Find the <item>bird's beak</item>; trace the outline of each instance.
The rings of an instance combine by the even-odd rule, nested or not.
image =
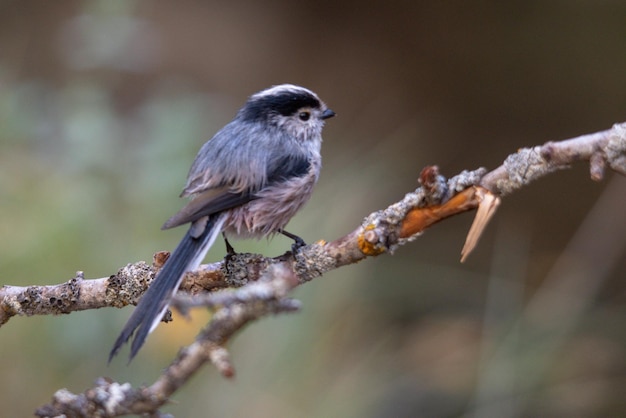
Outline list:
[[[325,109],[322,113],[320,118],[324,120],[330,118],[336,115],[334,111],[330,109]]]

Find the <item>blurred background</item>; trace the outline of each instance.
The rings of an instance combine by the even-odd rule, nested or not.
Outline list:
[[[355,228],[366,215],[397,200],[415,188],[421,167],[436,163],[446,176],[481,166],[493,169],[510,153],[522,147],[599,131],[626,120],[626,3],[619,1],[399,1],[382,4],[351,1],[290,2],[144,1],[0,1],[0,13],[0,284],[20,285],[61,283],[82,269],[89,278],[107,277],[129,262],[151,259],[153,252],[173,249],[184,230],[159,231],[162,223],[185,203],[177,198],[197,149],[231,118],[249,95],[273,84],[298,83],[315,91],[339,114],[325,127],[322,178],[309,204],[288,226],[308,242],[336,239]],[[473,255],[462,265],[458,259],[473,214],[451,218],[396,252],[337,270],[296,290],[295,296],[303,301],[302,313],[262,320],[248,327],[229,344],[237,371],[235,380],[225,380],[207,366],[163,409],[178,416],[267,417],[626,417],[626,297],[624,252],[626,236],[626,180],[610,173],[601,184],[590,181],[587,166],[582,164],[544,179],[506,199]],[[151,383],[182,346],[188,344],[209,317],[203,311],[158,328],[134,362],[126,366],[126,351],[107,368],[108,350],[133,308],[76,313],[59,317],[14,318],[0,330],[0,356],[3,360],[0,407],[3,416],[28,416],[62,387],[81,393],[100,375],[136,385]],[[291,241],[278,236],[271,241],[237,241],[236,250],[276,255],[288,250]],[[206,259],[222,259],[224,248],[217,244]]]

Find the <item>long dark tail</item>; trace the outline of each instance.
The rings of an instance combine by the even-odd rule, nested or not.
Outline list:
[[[167,309],[169,302],[179,286],[186,272],[196,269],[204,258],[208,250],[212,245],[220,231],[224,220],[224,216],[215,215],[210,217],[203,233],[196,238],[192,236],[193,227],[189,230],[168,259],[146,292],[142,297],[121,333],[115,342],[109,356],[109,363],[136,330],[136,334],[132,342],[129,361],[135,356],[144,343],[149,333],[158,325]]]

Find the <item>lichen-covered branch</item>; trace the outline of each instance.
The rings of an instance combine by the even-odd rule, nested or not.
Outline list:
[[[415,239],[428,227],[456,214],[478,208],[488,202],[491,207],[482,213],[482,225],[472,233],[478,235],[494,211],[500,199],[537,179],[580,161],[589,161],[592,180],[600,180],[607,168],[626,175],[626,124],[618,124],[609,130],[562,141],[521,149],[507,157],[501,166],[489,172],[484,169],[464,172],[446,181],[435,166],[425,168],[420,175],[420,187],[389,207],[368,215],[354,231],[331,242],[320,241],[303,248],[295,254],[287,253],[274,259],[252,254],[241,254],[230,257],[224,262],[203,266],[199,270],[188,274],[181,288],[189,292],[177,297],[172,305],[184,312],[189,306],[204,305],[215,311],[212,319],[193,344],[181,351],[171,365],[154,384],[146,388],[132,389],[130,385],[98,380],[95,387],[77,396],[64,390],[56,393],[52,403],[41,408],[37,415],[100,416],[115,416],[131,413],[157,413],[159,407],[200,367],[207,362],[214,364],[224,376],[232,376],[234,370],[223,344],[248,322],[270,314],[298,309],[297,302],[285,298],[293,287],[317,277],[330,270],[391,251]],[[80,276],[62,285],[18,288],[7,286],[0,289],[0,325],[15,315],[55,314],[107,306],[123,306],[136,302],[164,260],[161,253],[151,267],[140,262],[129,266],[107,279],[85,280]],[[205,291],[221,287],[237,288],[207,293]],[[493,197],[485,200],[485,194]]]
[[[626,176],[626,123],[613,125],[612,129],[557,142],[549,142],[544,145],[521,149],[517,152],[508,156],[502,165],[484,176],[478,184],[498,195],[504,196],[511,193],[539,178],[558,170],[568,168],[574,163],[587,160],[590,164],[590,174],[592,179],[598,181],[602,179],[607,166],[611,169]]]
[[[102,378],[97,379],[94,387],[80,394],[73,394],[65,389],[57,391],[53,396],[52,402],[38,409],[35,414],[42,417],[61,416],[94,417],[111,417],[130,414],[157,414],[158,408],[167,402],[170,396],[177,390],[207,362],[214,364],[226,378],[235,375],[227,350],[223,346],[235,333],[248,323],[264,316],[297,310],[300,306],[297,302],[284,298],[292,288],[300,284],[292,270],[278,264],[269,267],[258,281],[240,289],[239,292],[210,293],[196,299],[187,296],[177,297],[173,303],[183,311],[192,306],[205,305],[211,307],[225,305],[220,309],[216,310],[210,322],[200,333],[192,344],[180,350],[176,358],[151,386],[134,388],[128,383],[122,384]]]

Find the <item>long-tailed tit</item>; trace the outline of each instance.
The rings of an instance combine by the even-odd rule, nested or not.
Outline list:
[[[258,238],[282,233],[295,240],[297,245],[303,245],[302,239],[283,230],[290,219],[308,200],[317,181],[321,166],[321,133],[325,120],[335,115],[312,91],[295,85],[285,84],[272,87],[251,96],[230,122],[202,146],[189,172],[187,183],[180,197],[191,197],[190,201],[163,225],[163,230],[191,222],[190,228],[157,275],[135,309],[113,347],[109,357],[109,362],[136,331],[131,347],[130,360],[136,355],[150,332],[158,325],[186,272],[197,268],[221,231],[227,236]]]

